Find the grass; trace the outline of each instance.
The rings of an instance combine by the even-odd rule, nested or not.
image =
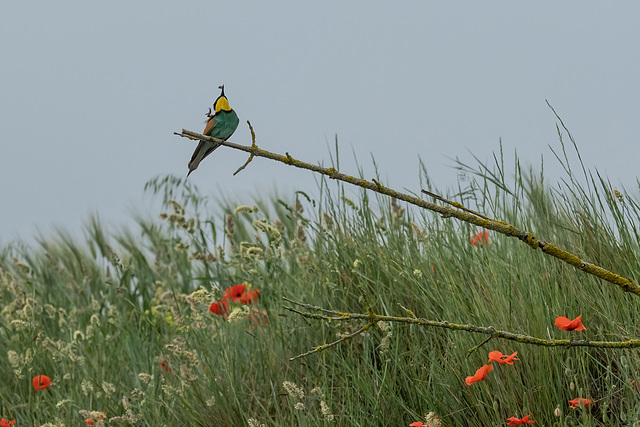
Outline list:
[[[640,419],[639,396],[631,382],[640,379],[638,350],[612,350],[593,348],[546,348],[495,339],[469,354],[486,336],[443,329],[383,323],[330,349],[292,362],[290,358],[359,329],[364,323],[308,320],[284,309],[283,297],[339,311],[406,315],[403,306],[426,319],[475,324],[545,338],[581,338],[616,341],[637,337],[640,306],[633,296],[528,247],[521,242],[491,233],[491,245],[472,247],[469,236],[481,230],[427,212],[417,211],[366,191],[350,193],[341,186],[320,181],[320,197],[313,199],[300,191],[286,201],[275,197],[238,208],[226,202],[215,208],[190,183],[173,177],[150,180],[146,188],[162,200],[165,211],[157,220],[138,219],[138,229],[107,232],[96,218],[89,221],[80,242],[62,231],[32,248],[17,242],[0,249],[0,367],[0,417],[17,420],[17,425],[84,425],[84,419],[98,416],[84,411],[104,411],[106,418],[95,425],[191,426],[290,425],[406,426],[433,411],[445,426],[505,425],[507,417],[531,414],[538,425],[631,425]],[[557,155],[567,174],[557,185],[548,186],[541,171],[524,170],[516,158],[514,179],[507,179],[501,154],[493,165],[459,166],[469,179],[459,184],[458,200],[488,215],[511,223],[603,267],[633,279],[638,276],[640,206],[623,190],[615,190],[596,173],[571,170],[563,142]],[[225,288],[243,282],[260,292],[259,302],[249,307],[236,304],[228,322],[208,311],[210,301],[221,299]],[[514,366],[497,365],[485,380],[468,387],[464,380],[485,363],[490,350],[519,354]],[[556,316],[575,317],[582,313],[587,332],[559,331],[553,324]],[[254,323],[242,311],[255,307],[268,312],[268,326]],[[52,386],[34,392],[30,379],[40,374],[51,377]],[[596,404],[586,409],[569,409],[568,399],[591,398]],[[437,193],[423,168],[420,179],[425,188]]]

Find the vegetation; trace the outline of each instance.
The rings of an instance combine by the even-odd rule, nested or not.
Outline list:
[[[242,207],[226,203],[214,209],[192,184],[176,177],[150,180],[146,189],[162,199],[165,210],[156,221],[138,219],[138,230],[107,232],[95,217],[87,224],[82,242],[63,233],[32,248],[16,242],[2,249],[0,260],[0,368],[0,417],[17,421],[16,425],[84,425],[86,418],[98,425],[282,426],[291,425],[406,426],[421,419],[426,425],[467,426],[506,425],[508,417],[530,415],[540,425],[630,425],[640,419],[638,350],[574,347],[549,348],[492,338],[469,332],[382,321],[333,347],[292,361],[293,357],[358,331],[367,320],[332,321],[307,319],[284,308],[294,306],[282,297],[335,311],[407,316],[481,326],[543,338],[620,341],[639,336],[640,305],[636,296],[532,249],[518,240],[490,232],[488,244],[476,236],[480,229],[404,205],[366,190],[351,193],[322,179],[317,199],[299,191],[289,200],[259,200]],[[595,172],[576,177],[563,148],[558,157],[568,173],[558,186],[547,185],[541,172],[523,169],[516,158],[514,179],[508,178],[500,155],[494,165],[460,166],[467,176],[455,198],[487,215],[507,222],[629,279],[638,276],[640,206],[623,190],[614,189]],[[225,289],[240,283],[260,294],[256,301],[247,305],[228,298],[230,314],[224,316],[209,312],[210,302],[225,300]],[[469,386],[464,381],[485,363],[493,349],[509,355],[518,352],[514,365],[497,364],[485,379]],[[581,314],[586,331],[567,332],[553,325],[557,316],[576,317]],[[51,384],[35,391],[31,378],[49,376]],[[591,404],[570,409],[569,399],[588,398]],[[420,183],[436,194],[423,167]]]

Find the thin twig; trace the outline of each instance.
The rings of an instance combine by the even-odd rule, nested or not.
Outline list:
[[[352,338],[362,333],[368,329],[377,322],[375,321],[371,321],[356,331],[350,334],[344,336],[336,341],[331,343],[318,346],[311,350],[307,352],[296,356],[289,359],[291,361],[311,355],[311,354],[323,351],[340,343],[347,340]]]
[[[254,156],[267,158],[299,168],[313,171],[337,180],[345,182],[389,196],[440,214],[446,217],[454,217],[459,220],[521,240],[534,250],[540,249],[544,253],[560,260],[584,272],[595,276],[617,286],[623,291],[640,296],[640,287],[635,281],[621,276],[599,266],[585,261],[574,254],[558,247],[552,243],[537,239],[533,233],[519,230],[512,225],[502,221],[487,219],[471,213],[435,204],[411,195],[405,194],[384,186],[375,180],[369,181],[338,172],[335,168],[326,168],[295,159],[288,153],[282,155],[263,150],[256,145],[246,146],[214,138],[183,129],[181,133],[175,133],[176,135],[187,138],[218,143],[225,146],[250,153]]]
[[[490,336],[487,338],[481,343],[468,350],[468,352],[467,356],[470,356],[473,352],[477,351],[477,350],[488,342],[494,337],[492,336]]]
[[[463,210],[479,217],[485,219],[489,220],[490,218],[470,209],[469,209],[465,207],[461,204],[457,202],[446,199],[436,194],[423,189],[422,188],[422,193],[426,194],[441,201],[451,205],[459,209]]]
[[[237,175],[241,170],[245,169],[248,164],[252,161],[256,153],[252,152],[251,153],[247,161],[239,168],[233,174],[233,176]],[[251,147],[255,149],[257,149],[255,133],[253,128],[249,120],[247,120],[247,123],[250,129],[251,134],[252,138],[252,143]]]

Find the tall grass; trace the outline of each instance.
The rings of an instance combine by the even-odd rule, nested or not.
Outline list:
[[[309,321],[283,309],[283,297],[340,311],[365,312],[369,306],[379,314],[406,315],[404,307],[427,319],[479,325],[541,337],[565,338],[576,335],[593,340],[621,340],[638,336],[639,304],[636,298],[507,237],[491,234],[491,245],[472,247],[469,236],[480,230],[361,191],[352,192],[321,179],[319,198],[300,192],[285,200],[276,198],[253,201],[240,208],[227,202],[214,204],[181,178],[168,177],[151,180],[146,189],[161,198],[166,211],[156,220],[139,219],[137,230],[107,232],[96,218],[88,222],[81,242],[62,232],[30,248],[16,242],[2,249],[0,261],[0,369],[0,417],[17,420],[19,425],[82,425],[88,411],[104,411],[109,425],[273,425],[405,426],[434,411],[445,426],[505,425],[507,417],[532,414],[538,425],[630,425],[639,420],[639,395],[631,382],[640,379],[640,360],[636,351],[586,348],[543,348],[495,339],[469,354],[486,336],[418,326],[383,324],[323,352],[289,362],[289,358],[359,329],[360,323]],[[502,219],[628,278],[637,278],[639,205],[623,189],[615,190],[598,173],[573,173],[563,143],[557,157],[566,168],[566,178],[549,187],[541,171],[523,168],[516,157],[514,176],[509,178],[500,152],[492,165],[458,165],[467,176],[454,197],[494,218]],[[208,311],[209,302],[220,299],[226,287],[244,282],[261,291],[257,307],[268,312],[268,325],[257,324],[237,312],[226,321]],[[519,352],[515,366],[497,366],[486,380],[468,387],[464,380],[486,362],[488,351]],[[581,313],[588,331],[569,333],[552,326],[556,316],[575,317]],[[30,378],[42,374],[52,377],[52,386],[34,392]],[[568,400],[578,397],[593,399],[594,407],[569,410]],[[420,182],[434,192],[424,167]],[[304,391],[303,396],[285,388],[287,381]]]

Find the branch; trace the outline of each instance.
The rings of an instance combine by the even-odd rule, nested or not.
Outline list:
[[[283,307],[306,318],[331,321],[340,320],[365,320],[369,321],[364,327],[350,335],[333,343],[316,347],[314,350],[297,356],[292,360],[323,350],[363,332],[375,323],[382,321],[428,326],[488,335],[488,339],[481,344],[469,350],[470,353],[476,350],[490,339],[497,338],[546,347],[591,347],[621,349],[640,348],[640,339],[631,339],[624,341],[602,341],[546,339],[505,331],[497,330],[492,327],[485,327],[469,324],[458,324],[446,321],[435,321],[413,316],[403,317],[380,315],[373,313],[345,313],[313,306],[286,298],[282,299],[311,311],[321,311],[326,314],[304,312],[285,306]]]
[[[183,129],[181,133],[173,133],[179,136],[204,141],[214,142],[232,148],[250,153],[251,157],[245,165],[254,157],[262,157],[277,161],[295,167],[308,170],[382,194],[398,199],[419,207],[438,213],[445,217],[454,217],[459,220],[521,240],[534,250],[540,249],[544,253],[560,260],[584,272],[595,276],[617,286],[623,291],[640,296],[640,286],[633,280],[626,278],[594,264],[586,262],[575,255],[548,242],[537,239],[533,233],[519,230],[512,225],[505,222],[481,217],[476,214],[445,206],[441,206],[410,195],[398,192],[381,184],[375,180],[369,181],[338,172],[335,168],[326,168],[295,159],[288,153],[281,155],[260,149],[255,143],[255,136],[252,146],[245,146],[207,136]]]

